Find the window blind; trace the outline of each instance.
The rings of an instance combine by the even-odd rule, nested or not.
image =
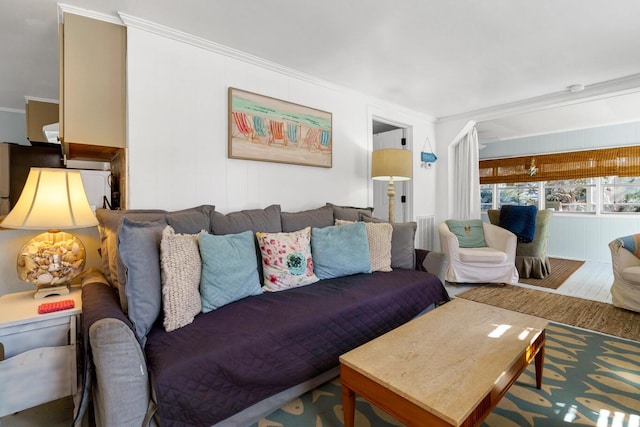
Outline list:
[[[479,161],[480,184],[509,183],[559,180],[611,176],[640,176],[640,146],[628,146],[624,147],[535,155],[485,160]]]

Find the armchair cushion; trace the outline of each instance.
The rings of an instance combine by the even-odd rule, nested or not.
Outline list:
[[[480,262],[483,263],[504,263],[507,259],[507,254],[497,249],[486,247],[482,247],[480,248],[460,248],[460,261],[468,263]]]
[[[459,248],[471,248],[486,247],[487,245],[485,241],[482,220],[447,220],[446,222],[450,230],[458,239]]]

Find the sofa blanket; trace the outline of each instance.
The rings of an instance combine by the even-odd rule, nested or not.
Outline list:
[[[448,295],[437,276],[420,271],[399,269],[392,272],[378,272],[323,280],[312,285],[245,298],[208,313],[198,315],[192,324],[168,333],[158,323],[148,335],[145,352],[160,415],[164,426],[210,426],[270,396],[336,367],[340,355],[405,323],[432,305],[449,300]]]

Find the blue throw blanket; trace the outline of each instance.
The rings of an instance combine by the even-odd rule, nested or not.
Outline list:
[[[630,235],[622,237],[616,239],[611,243],[616,247],[616,251],[617,250],[622,247],[640,259],[640,234],[633,234],[635,235]]]
[[[518,238],[519,242],[527,243],[532,242],[535,234],[536,225],[537,207],[535,206],[521,206],[505,205],[501,207],[500,213],[499,226],[508,230],[515,234]]]

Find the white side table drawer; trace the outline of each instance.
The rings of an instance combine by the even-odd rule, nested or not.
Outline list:
[[[4,328],[0,329],[0,344],[4,346],[5,360],[25,351],[41,347],[51,347],[68,345],[70,342],[70,317],[66,317],[36,322]]]
[[[72,383],[75,379],[75,345],[65,345],[67,346],[37,348],[19,354],[0,362],[0,384],[12,385],[9,387],[0,387],[0,417],[73,394],[75,387]]]

